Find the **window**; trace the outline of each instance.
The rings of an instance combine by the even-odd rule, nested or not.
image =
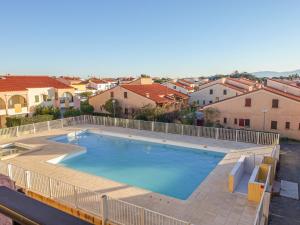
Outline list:
[[[272,108],[278,108],[279,104],[279,100],[277,99],[273,99],[272,102]]]
[[[286,122],[285,125],[285,129],[290,129],[290,122]]]
[[[35,102],[38,103],[39,101],[39,96],[37,95],[35,95]]]
[[[211,96],[213,93],[213,89],[209,89],[211,90],[209,92]]]
[[[245,119],[245,125],[246,127],[250,127],[250,119]]]
[[[124,112],[127,116],[128,112],[128,108],[125,108]]]
[[[300,131],[300,122],[298,128]]]
[[[276,130],[277,130],[277,121],[271,121],[271,129]]]
[[[251,107],[251,98],[246,98],[245,101],[245,107]]]
[[[213,103],[211,99],[209,102],[211,105]]]
[[[245,123],[244,119],[239,119],[239,126],[244,127]]]
[[[205,99],[204,101],[203,99],[203,105],[207,104],[206,103]]]
[[[174,86],[174,90],[175,89],[178,87]]]
[[[219,97],[216,97],[216,101],[218,102],[219,101]]]
[[[237,124],[237,118],[234,119],[234,124]]]
[[[59,93],[55,92],[55,100],[58,100],[58,94]]]
[[[227,124],[227,118],[224,118],[223,121],[224,124]]]
[[[114,98],[114,92],[110,92],[110,97],[113,98]]]
[[[198,106],[200,103],[200,101],[198,99],[197,102]]]
[[[136,113],[135,112],[135,109],[133,107],[131,110],[132,114]]]
[[[127,96],[127,92],[124,92],[124,98],[125,98],[129,97]]]
[[[225,88],[223,91],[223,95],[227,95],[227,90]]]

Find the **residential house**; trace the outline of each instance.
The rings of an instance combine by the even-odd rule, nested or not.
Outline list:
[[[90,82],[80,79],[82,78],[76,77],[60,76],[62,77],[58,77],[57,80],[65,84],[74,88],[75,90],[75,94],[79,94],[87,91],[87,84]]]
[[[229,98],[248,92],[261,87],[261,85],[256,82],[252,81],[242,78],[222,78],[217,80],[208,82],[198,87],[198,91],[190,94],[189,103],[192,105],[203,106]]]
[[[40,105],[43,106],[51,106],[58,107],[62,109],[70,107],[79,107],[78,104],[74,98],[74,88],[56,80],[57,79],[47,76],[15,76],[10,75],[6,76],[0,76],[0,125],[1,127],[5,126],[6,118],[8,116],[22,116],[34,113],[35,107]]]
[[[93,78],[89,80],[89,82],[88,87],[94,89],[98,92],[106,91],[107,90],[116,86],[117,84],[117,80],[107,79],[103,79]]]
[[[123,115],[130,117],[134,112],[144,106],[149,105],[155,107],[157,106],[164,107],[170,112],[171,111],[177,110],[187,105],[188,101],[188,96],[182,93],[176,91],[165,86],[156,83],[146,84],[142,82],[151,82],[143,77],[137,81],[140,84],[124,84],[113,88],[99,94],[95,96],[89,97],[89,102],[94,108],[96,112],[106,112],[104,108],[105,103],[110,99],[116,99],[119,103],[122,108]]]
[[[163,83],[163,85],[167,86],[167,87],[177,91],[183,93],[187,95],[189,95],[189,94],[194,92],[194,88],[189,85],[184,84],[186,83],[181,83],[177,81],[171,81],[169,82]]]
[[[225,127],[244,129],[251,129],[263,131],[273,131],[281,134],[281,137],[285,137],[300,140],[300,87],[296,84],[288,83],[282,80],[277,80],[269,79],[264,87],[229,98],[222,101],[216,102],[204,107],[204,110],[210,107],[214,108],[220,112],[220,115],[214,120]]]

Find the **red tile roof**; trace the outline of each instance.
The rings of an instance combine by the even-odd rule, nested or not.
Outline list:
[[[294,95],[290,93],[286,92],[273,88],[266,86],[268,87],[263,87],[263,89],[278,95],[292,99],[298,101],[300,101],[300,96]]]
[[[90,81],[97,84],[102,84],[109,83],[107,81],[100,79],[98,79],[92,78]]]
[[[170,83],[179,87],[181,87],[187,90],[193,90],[195,89],[187,85],[177,82],[172,82]]]
[[[256,84],[256,82],[248,79],[242,78],[235,78],[227,77],[226,79],[238,82],[249,86],[252,86]]]
[[[162,103],[173,102],[177,101],[172,97],[174,96],[179,97],[184,99],[188,99],[188,95],[179,92],[162,85],[155,83],[154,84],[134,85],[130,84],[126,85],[126,84],[120,86],[128,90],[145,97],[150,99],[156,102],[157,103]]]
[[[47,76],[29,76],[31,75],[25,76],[26,75],[20,76],[14,76],[10,75],[8,76],[1,76],[0,79],[0,92],[17,91],[23,91],[28,89],[29,88],[39,88],[52,87],[58,89],[69,89],[73,87],[71,87],[61,82],[60,82],[54,78]]]
[[[284,84],[290,86],[298,88],[300,88],[300,85],[294,81],[287,80],[277,79],[269,79],[269,80]]]
[[[183,82],[189,84],[194,84],[194,83],[184,79],[181,79],[177,81],[179,82]]]

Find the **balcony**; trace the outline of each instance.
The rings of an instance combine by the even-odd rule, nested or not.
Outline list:
[[[0,109],[0,117],[2,115],[6,115],[6,110],[4,109]]]
[[[16,115],[27,114],[28,112],[28,111],[27,107],[23,107],[19,108],[15,107],[16,108],[10,108],[8,109],[8,113],[9,117],[11,115]]]

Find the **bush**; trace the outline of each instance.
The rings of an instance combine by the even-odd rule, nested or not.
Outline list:
[[[154,121],[161,121],[161,119],[160,119],[165,113],[165,109],[162,107],[154,107],[150,105],[145,105],[147,106],[144,106],[138,110],[137,111],[135,114],[134,118],[139,120]]]
[[[59,109],[60,108],[56,108],[52,106],[38,106],[35,108],[35,112],[34,115],[53,115],[53,118],[56,119],[60,118],[61,117],[61,113]]]
[[[31,117],[7,117],[6,120],[6,126],[9,127],[24,125],[29,124],[41,122],[53,120],[53,115],[46,114],[44,115],[38,115]]]
[[[74,117],[79,116],[81,115],[81,111],[78,109],[72,108],[70,108],[66,110],[63,115],[65,118],[70,117]]]
[[[93,114],[94,110],[94,107],[91,105],[90,105],[88,101],[83,101],[85,102],[81,102],[80,105],[80,110],[82,114]]]

